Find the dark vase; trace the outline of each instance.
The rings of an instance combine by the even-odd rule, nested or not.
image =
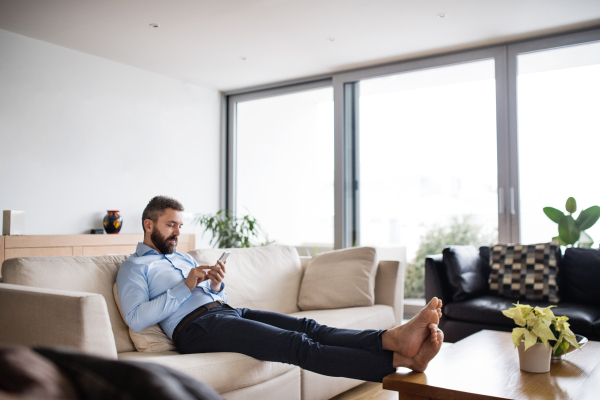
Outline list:
[[[116,211],[111,211],[109,210],[103,220],[104,228],[107,234],[117,234],[121,231],[122,223],[123,219],[118,210]]]

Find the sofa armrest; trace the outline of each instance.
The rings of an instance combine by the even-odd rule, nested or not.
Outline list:
[[[375,304],[380,304],[393,306],[396,326],[401,324],[403,319],[404,278],[405,272],[405,264],[399,261],[380,261],[377,270],[375,284]]]
[[[86,353],[117,359],[116,346],[110,323],[107,306],[103,296],[99,294],[67,291],[0,283],[0,343],[10,343],[28,346],[67,346]]]
[[[426,302],[428,302],[434,297],[442,299],[445,305],[452,301],[452,297],[449,288],[450,288],[447,275],[443,261],[442,254],[432,255],[426,257],[425,262],[425,292]]]

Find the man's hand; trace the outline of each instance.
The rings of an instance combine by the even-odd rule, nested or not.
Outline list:
[[[218,261],[217,265],[212,266],[204,265],[192,268],[185,282],[186,286],[192,291],[197,285],[206,280],[210,280],[210,287],[213,292],[220,292],[222,288],[221,284],[225,276],[226,271],[225,268],[225,263]]]
[[[225,264],[227,262],[218,261],[216,265],[202,268],[210,268],[207,273],[208,278],[210,281],[210,287],[213,292],[220,292],[222,288],[222,282],[225,276],[226,271]]]
[[[188,276],[185,281],[186,286],[187,286],[191,292],[198,284],[210,278],[206,272],[202,269],[207,267],[198,266],[198,267],[192,268]]]

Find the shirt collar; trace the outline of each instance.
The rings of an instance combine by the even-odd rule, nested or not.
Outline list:
[[[158,251],[146,245],[142,242],[139,242],[137,246],[136,251],[137,256],[155,255],[159,255]]]

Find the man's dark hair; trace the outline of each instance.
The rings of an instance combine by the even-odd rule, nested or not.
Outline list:
[[[152,198],[144,210],[142,216],[142,225],[145,233],[146,232],[143,224],[146,219],[149,219],[155,223],[157,222],[159,217],[164,213],[166,209],[170,208],[179,211],[184,211],[183,205],[177,200],[173,198],[166,196],[156,196]]]

